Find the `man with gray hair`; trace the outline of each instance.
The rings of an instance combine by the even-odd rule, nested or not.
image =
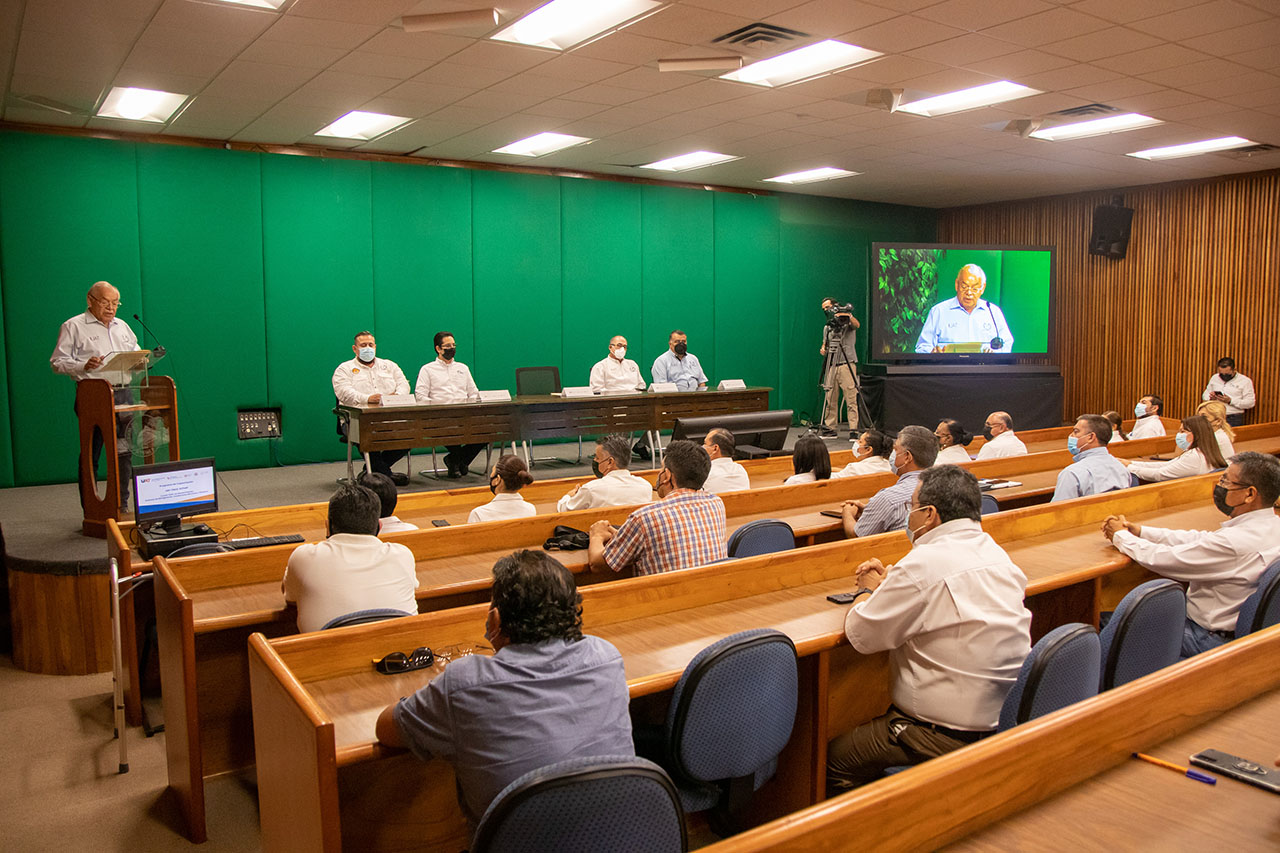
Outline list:
[[[596,393],[633,393],[644,390],[645,384],[637,363],[633,360],[626,358],[627,350],[627,339],[621,335],[616,335],[610,341],[608,355],[592,367],[589,380],[590,388]]]
[[[925,427],[913,425],[902,428],[895,440],[889,462],[892,470],[900,476],[896,483],[881,490],[868,500],[847,500],[842,507],[842,520],[846,538],[863,537],[905,528],[907,518],[907,506],[922,471],[932,466],[939,451],[939,443],[935,434]]]
[[[1215,531],[1166,529],[1130,522],[1123,515],[1107,517],[1102,530],[1115,548],[1149,570],[1176,581],[1188,583],[1186,612],[1181,657],[1189,657],[1233,639],[1239,609],[1255,590],[1265,569],[1280,559],[1280,520],[1274,508],[1280,497],[1280,461],[1271,455],[1244,451],[1231,457],[1228,467],[1214,487],[1213,505],[1228,518]]]
[[[579,485],[559,500],[557,510],[561,512],[597,507],[634,505],[651,503],[653,496],[653,486],[646,480],[630,473],[631,449],[628,437],[623,435],[613,435],[598,438],[591,467],[596,479]]]

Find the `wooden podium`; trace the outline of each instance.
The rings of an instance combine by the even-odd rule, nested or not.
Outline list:
[[[137,413],[141,414],[143,430],[159,421],[167,429],[169,460],[180,459],[175,383],[169,376],[152,376],[144,372],[156,360],[149,350],[128,354],[138,357],[137,367],[145,374],[126,385],[113,384],[105,379],[90,378],[78,382],[76,392],[76,410],[79,422],[80,446],[80,485],[84,516],[81,530],[86,535],[105,538],[107,518],[119,518],[120,495],[119,482],[119,429],[122,419],[126,422]],[[105,495],[99,496],[92,452],[95,429],[101,433],[102,452],[106,457],[106,478]],[[144,464],[154,463],[154,447],[144,443],[142,450]]]

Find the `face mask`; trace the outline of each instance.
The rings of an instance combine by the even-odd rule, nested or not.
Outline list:
[[[993,439],[992,429],[988,426],[984,426],[982,433],[985,440],[989,442]]]
[[[603,474],[600,469],[599,462],[593,457],[591,461],[591,466],[593,474],[597,478],[601,478]]]
[[[1185,452],[1190,449],[1190,443],[1185,433],[1179,431],[1175,436],[1175,443],[1178,449]]]
[[[1227,495],[1230,490],[1226,487],[1221,485],[1215,485],[1213,492],[1213,501],[1216,508],[1225,515],[1230,517],[1236,507],[1233,507],[1228,504],[1226,499]]]
[[[683,356],[687,354],[687,343],[682,342],[675,345],[673,349],[675,353],[679,356]]]
[[[456,355],[456,347],[448,347],[442,349],[442,358],[447,361],[452,360]]]
[[[621,347],[613,351],[613,357],[620,361],[624,359],[627,351],[625,347]]]
[[[1076,436],[1072,435],[1067,437],[1067,448],[1072,455],[1077,455],[1080,451],[1078,445],[1078,441]]]
[[[1225,383],[1230,382],[1234,378],[1234,374],[1229,374],[1219,373],[1219,378]]]
[[[853,454],[855,458],[859,458],[865,455],[868,451],[866,447],[860,444],[854,446],[853,450]]]
[[[367,364],[373,362],[375,358],[375,347],[369,346],[361,346],[358,351],[358,357],[360,361]]]
[[[898,473],[898,468],[896,462],[896,449],[891,451],[891,453],[888,459],[888,462],[892,472],[896,474]]]
[[[489,485],[491,492],[496,495],[496,493],[498,478],[494,477],[491,477]]]
[[[1135,407],[1134,412],[1136,417],[1140,418],[1146,416],[1147,412],[1147,408],[1145,404],[1139,402]]]
[[[917,510],[913,510],[908,512],[907,523],[905,531],[907,537],[910,542],[914,544],[917,536],[921,535],[926,525],[913,529],[910,525],[910,519],[911,513]],[[923,507],[919,507],[918,509],[923,509]]]
[[[494,640],[496,635],[492,633],[489,620],[486,620],[486,623],[484,636],[485,640],[492,644]]]

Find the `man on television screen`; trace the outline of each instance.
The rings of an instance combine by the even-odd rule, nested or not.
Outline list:
[[[934,305],[929,312],[915,347],[916,353],[942,353],[961,352],[1012,353],[1013,335],[1000,308],[988,301],[981,298],[986,286],[986,274],[978,265],[970,263],[960,268],[955,283],[956,296]]]

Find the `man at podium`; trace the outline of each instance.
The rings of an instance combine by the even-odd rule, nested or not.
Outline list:
[[[98,372],[111,353],[140,350],[136,336],[128,325],[116,316],[120,303],[120,292],[107,281],[97,281],[87,292],[87,310],[70,318],[62,324],[55,348],[49,361],[54,372],[69,376],[78,382],[90,378],[105,379],[118,386],[126,384],[130,376],[108,376]],[[128,438],[131,432],[132,414],[117,415],[119,440],[117,447],[120,503],[122,509],[129,502],[132,453]],[[91,471],[96,471],[103,444],[101,433],[95,431],[93,438]],[[128,387],[117,387],[114,391],[117,405],[131,402]],[[85,468],[82,464],[77,467],[83,480]],[[84,491],[82,482],[82,504]]]

